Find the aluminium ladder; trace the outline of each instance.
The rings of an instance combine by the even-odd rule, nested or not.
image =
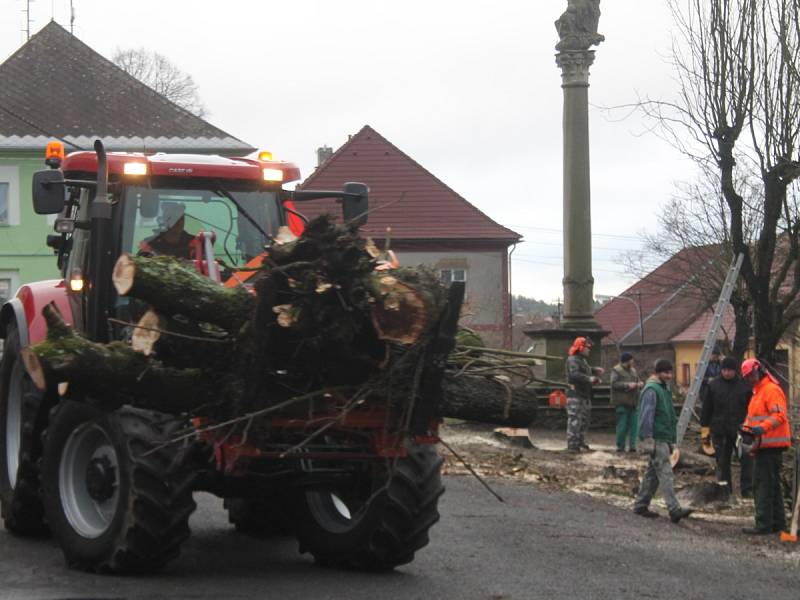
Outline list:
[[[694,407],[696,403],[711,353],[716,341],[725,311],[729,301],[745,255],[739,254],[730,266],[715,309],[712,324],[706,336],[699,363],[697,364],[696,373],[683,404],[677,427],[677,445],[681,444],[687,429]]]

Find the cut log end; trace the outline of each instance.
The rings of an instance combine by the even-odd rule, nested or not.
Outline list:
[[[29,346],[19,351],[24,365],[34,385],[39,390],[44,392],[47,388],[47,383],[43,365],[41,361],[34,351]]]
[[[132,349],[145,355],[149,356],[153,353],[155,344],[161,337],[162,324],[161,319],[154,311],[148,310],[139,321],[132,334],[131,339],[131,345]]]
[[[428,315],[424,300],[416,289],[390,276],[381,278],[380,283],[383,301],[373,308],[372,315],[373,324],[380,339],[394,341],[403,344],[414,344],[424,332],[428,322]]]
[[[117,293],[121,295],[125,295],[130,291],[133,286],[136,268],[135,264],[131,256],[127,254],[122,254],[117,261],[114,267],[112,275],[112,280],[115,286]]]

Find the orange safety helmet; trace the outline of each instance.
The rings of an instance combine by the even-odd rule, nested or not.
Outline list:
[[[744,378],[751,374],[754,370],[758,370],[760,378],[767,377],[776,384],[781,385],[777,378],[764,367],[761,362],[754,358],[752,358],[744,361],[741,366],[741,373]]]
[[[576,337],[568,353],[571,357],[587,348],[591,348],[593,345],[592,339],[585,337]]]
[[[763,368],[759,361],[753,357],[742,362],[741,367],[741,373],[742,377],[746,377],[750,375],[753,370],[756,369],[763,373]]]

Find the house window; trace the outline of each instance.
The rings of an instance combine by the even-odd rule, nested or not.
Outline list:
[[[682,385],[689,386],[691,377],[690,374],[690,365],[686,363],[681,364],[682,370]]]
[[[19,285],[19,273],[15,270],[2,270],[0,273],[0,305],[12,298]]]
[[[9,210],[10,190],[10,186],[9,182],[0,181],[0,225],[9,225]]]
[[[12,278],[8,277],[0,277],[0,304],[4,304],[6,302],[12,297],[13,291],[13,283]]]
[[[0,226],[11,225],[19,225],[19,171],[18,167],[4,166],[0,166]]]
[[[443,284],[448,285],[453,282],[466,282],[466,269],[440,269],[440,279]]]

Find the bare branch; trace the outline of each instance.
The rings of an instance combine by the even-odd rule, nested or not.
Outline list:
[[[117,66],[152,89],[177,105],[201,118],[207,115],[207,111],[200,98],[197,86],[190,75],[182,71],[166,57],[158,53],[144,48],[123,50],[118,48],[111,59]]]

